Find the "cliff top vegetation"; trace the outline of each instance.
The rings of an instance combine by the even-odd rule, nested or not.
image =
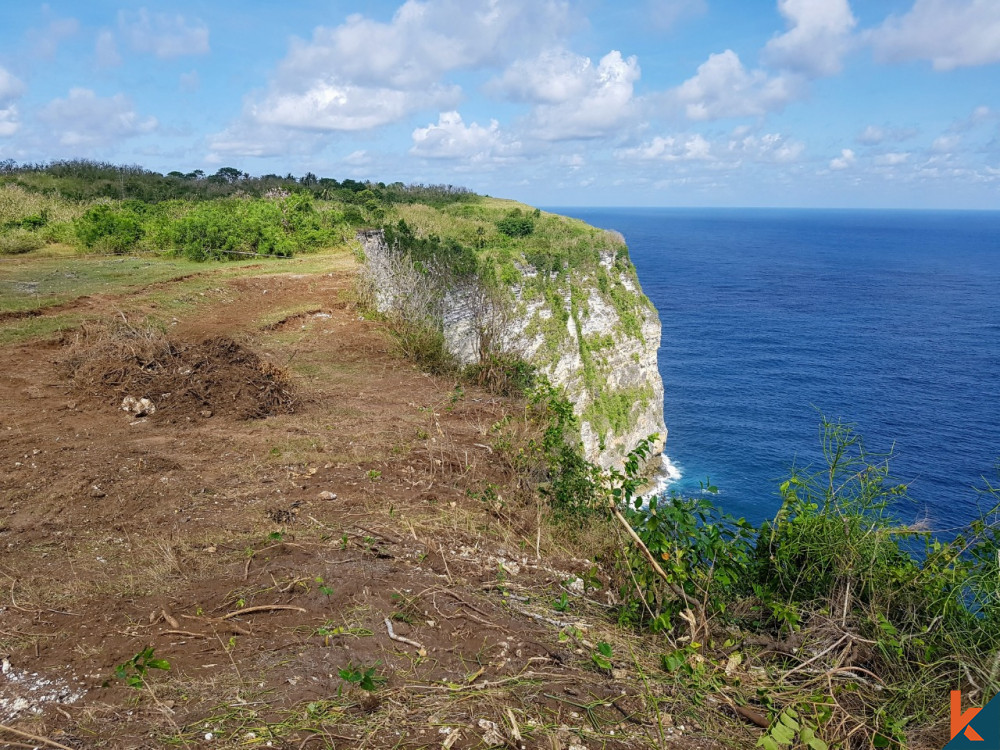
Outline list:
[[[116,253],[148,252],[182,254],[193,259],[246,257],[246,253],[285,256],[348,244],[358,230],[386,227],[407,250],[436,254],[467,271],[478,263],[514,275],[516,261],[547,271],[598,264],[600,251],[611,249],[628,258],[622,238],[569,218],[541,212],[522,204],[481,196],[454,185],[420,185],[320,178],[313,174],[252,176],[225,166],[209,176],[201,172],[159,174],[139,167],[77,160],[37,164],[0,163],[0,253],[11,254],[61,243],[92,251]]]

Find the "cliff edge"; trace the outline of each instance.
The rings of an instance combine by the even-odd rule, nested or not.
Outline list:
[[[395,228],[359,232],[366,277],[373,303],[381,312],[423,321],[441,333],[445,349],[462,365],[481,363],[493,353],[519,356],[564,390],[578,416],[585,458],[604,467],[621,466],[622,460],[644,437],[660,435],[651,455],[660,456],[667,432],[663,417],[663,386],[656,363],[662,328],[656,310],[642,292],[623,237],[562,216],[523,209],[509,202],[488,199],[475,230],[458,222],[458,237],[471,233],[476,242],[471,252],[456,238],[442,239],[440,234],[423,235],[403,218]]]

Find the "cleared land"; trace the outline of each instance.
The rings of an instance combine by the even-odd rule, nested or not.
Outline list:
[[[57,247],[0,263],[0,574],[0,725],[0,745],[40,747],[39,736],[64,747],[495,747],[551,748],[716,747],[702,736],[723,731],[736,746],[752,746],[757,736],[718,696],[694,696],[658,667],[659,638],[642,639],[610,622],[605,573],[587,558],[588,538],[558,538],[536,510],[503,501],[511,475],[492,449],[496,422],[523,417],[523,405],[448,379],[426,375],[398,355],[382,323],[364,319],[353,303],[354,259],[347,250],[293,259],[218,265],[166,259],[79,256]],[[156,412],[141,417],[120,408],[126,396],[151,398]],[[600,661],[602,641],[612,647],[609,664]]]

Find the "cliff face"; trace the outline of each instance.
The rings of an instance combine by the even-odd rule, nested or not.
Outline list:
[[[662,329],[656,310],[642,293],[622,239],[614,233],[604,233],[597,251],[597,262],[563,267],[556,270],[540,270],[523,257],[518,257],[500,285],[500,295],[484,295],[482,286],[474,275],[442,285],[436,296],[425,288],[434,272],[424,273],[422,284],[411,276],[412,265],[396,250],[389,248],[382,232],[359,233],[376,304],[385,313],[416,293],[435,297],[431,318],[438,322],[448,351],[462,364],[478,363],[485,335],[496,349],[521,356],[567,393],[581,424],[581,437],[587,459],[602,466],[620,466],[625,455],[642,439],[656,433],[660,436],[652,454],[655,460],[661,453],[667,432],[663,417],[663,387],[656,363]]]

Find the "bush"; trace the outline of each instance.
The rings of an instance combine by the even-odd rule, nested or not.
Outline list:
[[[89,249],[96,249],[118,254],[122,254],[133,250],[144,234],[140,219],[132,209],[102,204],[93,207],[84,213],[76,222],[76,234],[81,243]]]
[[[38,233],[22,228],[17,228],[0,234],[0,255],[13,255],[26,253],[37,249],[45,245],[45,239]]]
[[[510,237],[515,238],[525,237],[531,234],[534,230],[534,221],[531,217],[527,216],[519,209],[513,209],[508,215],[496,222],[497,229],[502,233]]]

